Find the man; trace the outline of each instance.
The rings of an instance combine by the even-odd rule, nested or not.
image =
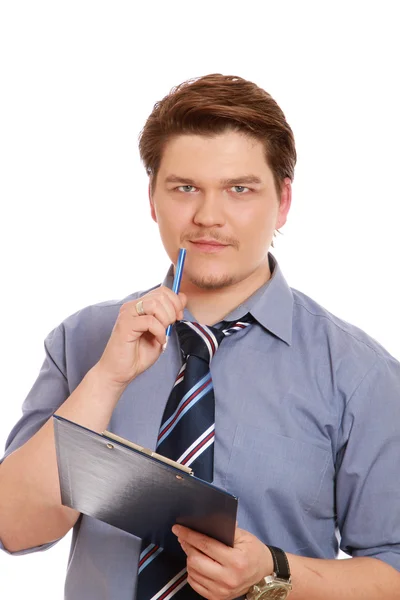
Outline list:
[[[67,319],[46,338],[46,361],[24,404],[24,415],[10,435],[0,473],[0,538],[6,552],[21,553],[47,548],[75,526],[65,592],[68,600],[151,598],[155,599],[204,597],[209,599],[260,598],[394,600],[400,598],[400,489],[398,482],[400,447],[399,363],[362,331],[338,319],[304,295],[288,287],[274,257],[268,253],[275,231],[285,224],[289,210],[296,154],[292,132],[275,100],[254,84],[236,77],[211,75],[180,85],[154,107],[141,135],[140,152],[148,173],[151,216],[158,224],[165,250],[175,265],[180,246],[188,249],[180,294],[171,292],[172,269],[162,285],[120,301],[90,306]],[[172,397],[193,356],[184,350],[180,329],[196,329],[192,322],[202,323],[204,335],[217,336],[219,347],[209,367],[213,384],[209,386],[215,417],[215,440],[199,458],[199,469],[211,466],[213,483],[239,496],[238,525],[233,549],[182,526],[172,529],[182,549],[184,569],[168,571],[166,580],[159,575],[169,558],[166,550],[150,561],[141,540],[61,505],[51,415],[55,413],[99,432],[106,429],[153,449]],[[341,548],[353,556],[350,560],[337,561],[337,528],[341,537]],[[175,322],[174,333],[165,352],[166,328]],[[151,592],[142,584],[146,577],[156,586]],[[184,430],[173,442],[179,444]]]

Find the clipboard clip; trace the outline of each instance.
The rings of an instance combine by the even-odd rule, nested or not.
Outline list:
[[[120,443],[158,460],[176,468],[190,475],[194,475],[193,469],[170,459],[147,448],[143,447],[113,433],[108,431],[101,432],[103,437],[116,441]]]

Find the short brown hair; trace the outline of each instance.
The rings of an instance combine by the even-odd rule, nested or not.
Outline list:
[[[155,105],[139,137],[139,145],[140,155],[150,179],[152,188],[154,186],[166,143],[173,137],[184,134],[193,134],[209,136],[220,134],[227,130],[241,131],[263,142],[267,163],[273,172],[276,188],[280,192],[283,179],[287,177],[293,180],[296,161],[296,151],[293,133],[287,122],[284,114],[273,98],[264,90],[253,83],[237,76],[226,76],[219,74],[211,74],[202,77],[186,81],[171,90],[171,92]]]

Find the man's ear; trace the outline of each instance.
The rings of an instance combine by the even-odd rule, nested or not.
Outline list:
[[[148,190],[148,195],[150,204],[151,216],[153,220],[157,223],[157,218],[154,203],[152,196],[151,187],[151,183],[149,183]]]
[[[274,229],[278,230],[286,223],[288,214],[291,206],[292,195],[292,191],[291,182],[290,178],[285,178],[283,182],[281,194],[280,198],[280,202],[278,216],[276,224]]]

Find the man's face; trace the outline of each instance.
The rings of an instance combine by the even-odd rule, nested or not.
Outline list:
[[[251,276],[268,272],[267,254],[275,231],[285,223],[291,200],[290,179],[285,180],[280,200],[275,187],[272,171],[267,164],[261,142],[244,134],[230,131],[211,137],[196,135],[182,135],[172,139],[165,147],[151,201],[152,217],[158,224],[163,244],[172,262],[176,263],[179,248],[184,246],[187,250],[184,273],[184,279],[199,288],[215,289],[239,283]]]

